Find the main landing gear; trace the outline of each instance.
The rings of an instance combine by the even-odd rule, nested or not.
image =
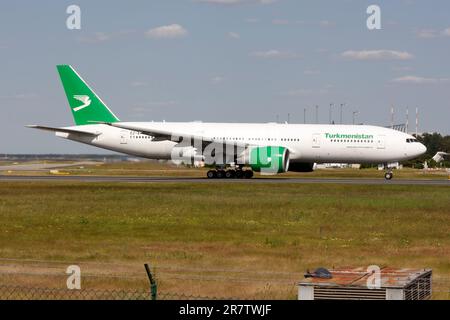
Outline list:
[[[220,169],[216,170],[209,170],[207,173],[207,178],[212,179],[234,179],[232,178],[241,179],[250,179],[254,176],[252,175],[254,174],[252,170],[233,169],[227,170]]]

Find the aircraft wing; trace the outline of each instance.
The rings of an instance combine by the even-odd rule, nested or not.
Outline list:
[[[100,133],[94,133],[80,130],[64,128],[50,127],[46,126],[34,125],[28,125],[25,127],[37,129],[54,132],[73,133],[85,135],[94,137],[100,135]]]
[[[438,163],[442,162],[445,158],[446,158],[450,159],[450,153],[442,152],[437,152],[435,156],[434,155],[432,159]]]
[[[201,135],[192,134],[192,133],[175,132],[161,129],[157,128],[150,128],[134,124],[131,124],[116,122],[112,123],[103,123],[111,126],[123,129],[135,131],[154,137],[154,141],[165,141],[165,140],[177,142],[177,143],[189,141],[190,140],[192,145],[195,145],[195,141],[202,142],[203,148],[212,143],[225,146],[245,148],[249,146],[249,144],[243,143],[233,143],[221,142],[215,141],[209,137],[205,137]]]
[[[177,142],[181,142],[182,139],[188,139],[205,140],[208,142],[212,142],[212,139],[206,139],[202,136],[195,135],[178,132],[174,132],[155,128],[150,128],[143,126],[133,124],[129,124],[117,122],[115,123],[105,123],[111,126],[123,129],[140,132],[147,135],[154,137],[154,140],[160,140],[162,141],[167,140]]]

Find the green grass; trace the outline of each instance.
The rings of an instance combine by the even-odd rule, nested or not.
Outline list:
[[[0,257],[9,258],[88,262],[108,262],[127,265],[131,269],[140,271],[143,262],[149,262],[158,269],[162,288],[170,291],[181,290],[203,295],[217,295],[226,287],[228,291],[224,296],[259,297],[262,291],[268,290],[276,297],[294,297],[296,292],[293,286],[275,285],[267,290],[262,283],[238,284],[225,281],[193,281],[192,277],[207,273],[215,277],[260,278],[267,281],[285,279],[298,281],[306,268],[379,265],[387,265],[393,267],[433,268],[434,276],[450,279],[450,191],[448,187],[426,186],[413,186],[264,184],[180,183],[148,184],[92,184],[64,182],[46,183],[2,182],[0,186]],[[187,281],[179,281],[169,268],[181,270],[202,270],[205,272],[182,272]]]

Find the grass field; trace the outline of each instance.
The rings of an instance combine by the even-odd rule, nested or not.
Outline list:
[[[31,259],[86,264],[91,274],[99,273],[132,275],[141,274],[145,285],[142,263],[148,262],[155,267],[162,292],[180,292],[204,296],[295,298],[295,282],[300,281],[306,268],[381,265],[400,267],[432,268],[435,279],[439,279],[435,297],[448,299],[450,284],[450,191],[448,187],[419,186],[397,186],[269,184],[174,183],[154,184],[92,184],[63,182],[41,183],[1,182],[0,187],[0,258]],[[133,286],[132,282],[115,277],[101,283],[104,287]],[[21,262],[16,268],[25,268]]]

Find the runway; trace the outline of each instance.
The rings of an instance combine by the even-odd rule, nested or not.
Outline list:
[[[95,165],[99,162],[89,161],[78,161],[80,162],[62,163],[28,163],[20,164],[4,165],[0,166],[0,171],[5,171],[3,172],[10,171],[47,171],[51,169],[59,169],[69,167]]]
[[[259,177],[251,179],[209,179],[200,177],[196,178],[172,177],[140,177],[118,176],[18,176],[0,175],[0,181],[20,181],[24,182],[41,181],[47,182],[70,181],[76,182],[99,183],[103,182],[106,183],[245,183],[249,184],[254,183],[260,183],[287,184],[291,183],[298,184],[337,184],[360,185],[418,185],[441,186],[450,186],[450,180],[427,180],[395,179],[388,181],[381,179],[351,178],[275,178],[273,177],[269,178]]]

